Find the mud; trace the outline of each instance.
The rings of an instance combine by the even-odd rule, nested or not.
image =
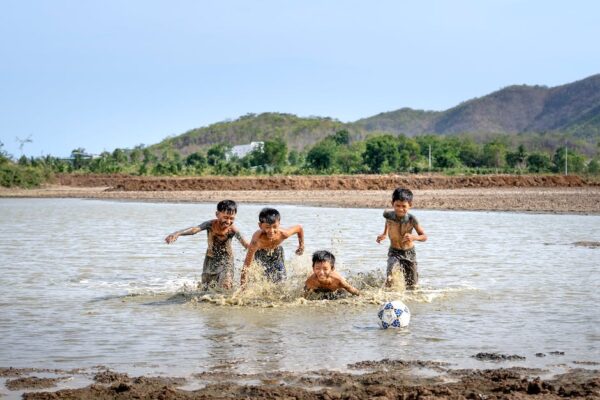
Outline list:
[[[520,360],[524,360],[527,358],[519,355],[508,355],[496,353],[492,353],[480,352],[471,357],[484,361],[498,361],[513,360],[511,361]]]
[[[27,389],[45,389],[55,387],[58,382],[66,378],[41,378],[33,376],[34,377],[24,377],[15,379],[11,379],[6,381],[5,386],[11,391]]]
[[[312,371],[301,373],[277,372],[254,375],[223,373],[204,373],[185,378],[155,377],[130,377],[125,374],[106,371],[96,374],[94,383],[86,387],[44,392],[40,391],[25,393],[23,399],[235,399],[239,398],[250,399],[417,399],[421,398],[436,399],[458,398],[477,399],[497,399],[501,398],[524,399],[533,396],[549,399],[579,398],[600,399],[600,371],[578,368],[550,378],[542,378],[547,371],[524,368],[508,368],[477,370],[456,370],[446,369],[448,364],[423,361],[382,360],[358,363],[348,367],[360,368],[361,373],[352,373],[332,371]],[[444,372],[433,376],[426,376],[418,371],[429,368],[436,368]],[[196,386],[191,389],[185,385]]]
[[[589,182],[576,175],[565,176],[559,175],[486,175],[464,176],[422,175],[351,175],[329,176],[289,176],[255,177],[148,177],[121,175],[63,174],[56,177],[60,185],[76,187],[91,187],[106,186],[115,191],[179,191],[254,190],[392,190],[400,186],[415,189],[497,188],[502,187],[574,187],[597,186],[596,182]]]

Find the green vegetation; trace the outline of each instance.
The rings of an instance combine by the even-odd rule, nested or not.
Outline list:
[[[352,141],[349,130],[342,129],[332,133],[303,151],[290,150],[282,137],[265,141],[253,151],[241,158],[231,156],[231,144],[219,143],[183,157],[179,151],[172,147],[162,147],[159,153],[141,145],[131,149],[118,149],[95,156],[90,156],[81,148],[74,149],[68,159],[61,159],[50,156],[35,158],[22,157],[16,161],[4,151],[0,141],[0,186],[35,187],[53,178],[55,173],[120,173],[137,175],[172,176],[220,175],[227,176],[273,174],[374,174],[436,172],[451,175],[462,174],[513,173],[564,173],[566,166],[569,173],[600,176],[600,144],[594,157],[587,157],[578,151],[576,142],[565,147],[565,141],[531,141],[531,136],[523,137],[516,135],[492,135],[484,142],[478,142],[470,135],[454,136],[424,135],[413,137],[374,134],[363,140]],[[561,144],[554,148],[543,147],[549,143]]]

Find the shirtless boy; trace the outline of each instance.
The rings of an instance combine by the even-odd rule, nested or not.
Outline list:
[[[324,250],[313,253],[312,260],[313,274],[306,280],[304,289],[306,297],[312,293],[329,293],[344,290],[354,295],[360,295],[359,291],[348,283],[335,269],[335,257],[331,252]]]
[[[384,211],[383,215],[386,220],[384,231],[381,235],[378,235],[376,241],[379,243],[384,240],[388,234],[390,241],[390,246],[388,253],[386,286],[393,286],[393,271],[398,268],[403,272],[406,288],[412,288],[418,283],[418,276],[416,254],[414,246],[414,241],[426,241],[427,237],[423,229],[414,215],[407,212],[412,208],[413,193],[408,189],[398,188],[393,192],[392,199],[392,203],[393,211]],[[413,229],[417,234],[413,234]]]
[[[279,282],[285,279],[286,275],[284,260],[284,251],[281,245],[282,242],[295,234],[298,236],[298,247],[295,254],[302,255],[304,250],[304,232],[301,225],[297,225],[290,228],[286,229],[280,227],[280,214],[276,209],[270,208],[263,208],[259,214],[259,228],[252,237],[241,273],[241,286],[244,287],[246,283],[248,269],[254,260],[264,269],[265,276],[273,282]]]
[[[197,226],[192,227],[175,232],[169,235],[165,239],[166,243],[170,244],[176,241],[179,236],[193,235],[204,230],[207,230],[208,245],[204,261],[202,276],[202,283],[205,289],[210,285],[216,284],[226,289],[231,289],[233,280],[234,266],[234,259],[232,247],[232,238],[234,237],[241,243],[244,248],[248,248],[248,244],[239,231],[233,224],[237,213],[237,204],[231,200],[223,200],[217,204],[216,219],[208,220]]]

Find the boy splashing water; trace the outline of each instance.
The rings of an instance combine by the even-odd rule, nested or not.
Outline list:
[[[246,257],[241,273],[241,286],[245,287],[247,279],[247,275],[248,269],[254,260],[263,267],[265,276],[272,282],[280,282],[286,278],[286,273],[284,261],[284,250],[280,243],[295,234],[298,236],[298,247],[296,251],[296,255],[302,255],[304,250],[304,232],[301,225],[297,225],[290,228],[286,229],[280,227],[280,214],[276,209],[270,208],[263,208],[259,214],[259,229],[254,234],[249,245]]]
[[[350,293],[357,296],[361,293],[346,281],[335,269],[335,256],[330,252],[326,250],[321,250],[314,253],[312,257],[312,264],[313,274],[306,280],[304,290],[304,297],[308,297],[313,293],[323,293],[327,294],[345,290]]]
[[[166,243],[170,244],[176,241],[179,236],[193,235],[205,230],[207,231],[208,245],[204,261],[202,276],[202,282],[204,289],[216,284],[225,289],[231,289],[233,281],[234,265],[234,259],[232,247],[232,238],[234,237],[241,243],[244,248],[248,248],[248,244],[239,231],[233,224],[237,213],[237,204],[231,200],[223,200],[217,204],[216,219],[208,220],[197,226],[192,227],[175,232],[169,235],[165,239]]]
[[[399,269],[403,273],[405,282],[407,288],[412,289],[417,285],[418,279],[416,253],[413,241],[419,241],[423,242],[427,240],[427,236],[415,216],[407,212],[412,208],[413,193],[408,189],[398,188],[394,190],[392,197],[392,203],[393,211],[384,211],[383,215],[386,220],[383,234],[377,236],[376,243],[381,243],[388,234],[390,241],[390,246],[388,253],[386,286],[389,287],[393,286],[393,274],[394,270]],[[417,235],[412,234],[413,230],[416,231]]]

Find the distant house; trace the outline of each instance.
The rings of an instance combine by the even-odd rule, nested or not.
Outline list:
[[[264,142],[252,142],[249,144],[239,145],[233,146],[231,150],[226,155],[227,160],[233,157],[242,158],[252,152],[252,151],[260,149],[264,144]]]

